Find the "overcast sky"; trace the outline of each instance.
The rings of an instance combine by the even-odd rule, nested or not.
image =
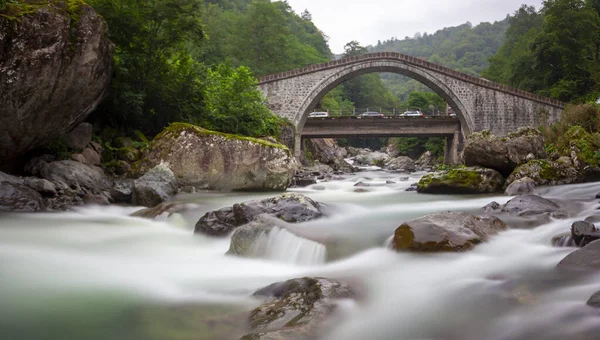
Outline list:
[[[483,22],[491,22],[504,19],[506,15],[514,13],[522,4],[535,5],[538,10],[543,0],[387,0],[287,0],[298,15],[306,9],[312,14],[313,21],[329,38],[329,46],[334,53],[338,54],[343,52],[343,45],[352,40],[356,40],[364,46],[377,44],[378,40],[384,41],[393,37],[402,39],[406,36],[413,37],[416,32],[422,32],[432,33],[445,27],[454,26],[470,21],[474,25]]]

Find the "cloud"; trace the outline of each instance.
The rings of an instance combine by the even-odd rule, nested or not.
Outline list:
[[[341,53],[345,44],[352,40],[358,40],[363,46],[376,44],[378,40],[386,40],[392,37],[402,39],[406,36],[412,37],[417,32],[425,32],[432,33],[445,27],[460,25],[468,21],[475,25],[481,22],[491,22],[504,19],[506,15],[514,13],[523,3],[541,8],[542,0],[464,0],[460,1],[442,0],[415,0],[411,1],[399,0],[372,0],[368,1],[346,0],[287,0],[296,13],[300,13],[306,9],[312,14],[313,22],[330,38],[329,43],[330,47],[334,53]]]

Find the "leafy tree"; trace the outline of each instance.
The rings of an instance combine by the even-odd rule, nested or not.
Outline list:
[[[263,103],[262,95],[256,86],[257,82],[249,68],[242,66],[235,69],[226,64],[221,64],[208,70],[206,75],[205,86],[203,91],[205,114],[199,121],[202,126],[219,131],[250,136],[278,135],[279,129],[279,119],[270,112]]]

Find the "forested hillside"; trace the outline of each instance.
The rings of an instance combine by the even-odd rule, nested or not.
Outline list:
[[[399,52],[413,56],[425,58],[429,61],[438,64],[478,77],[489,65],[488,59],[494,55],[504,41],[504,35],[510,20],[506,19],[492,23],[482,23],[474,27],[469,23],[454,27],[449,27],[439,30],[432,34],[423,34],[417,33],[413,38],[405,37],[402,41],[395,38],[381,42],[374,46],[367,46],[369,52]],[[384,74],[383,79],[387,88],[402,100],[406,100],[412,91],[429,91],[426,87],[418,82],[409,78],[393,74]]]
[[[600,96],[600,0],[549,0],[544,2],[544,7],[539,11],[529,6],[522,6],[510,20],[510,25],[506,34],[506,40],[496,55],[492,57],[490,67],[482,74],[489,79],[522,89],[565,101],[579,102],[594,101]]]
[[[314,25],[308,12],[298,16],[286,2],[262,0],[213,1],[189,0],[121,0],[89,0],[90,4],[104,17],[108,25],[111,40],[116,44],[114,60],[115,69],[109,96],[94,113],[93,118],[105,126],[111,126],[126,132],[137,128],[148,134],[160,132],[169,122],[178,121],[191,122],[213,130],[256,136],[277,134],[279,120],[267,110],[256,87],[256,76],[287,70],[329,60],[331,55],[326,38]]]

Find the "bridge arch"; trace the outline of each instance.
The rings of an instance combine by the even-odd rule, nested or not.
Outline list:
[[[314,86],[311,90],[303,99],[295,118],[297,134],[301,135],[302,129],[308,116],[326,94],[342,83],[351,79],[365,74],[386,72],[399,74],[407,76],[420,82],[425,85],[443,98],[453,109],[461,123],[463,133],[468,134],[472,132],[473,123],[470,117],[465,114],[466,110],[457,95],[440,79],[436,77],[436,74],[425,69],[414,67],[404,62],[393,59],[375,61],[371,62],[367,61],[354,64],[326,77]]]

